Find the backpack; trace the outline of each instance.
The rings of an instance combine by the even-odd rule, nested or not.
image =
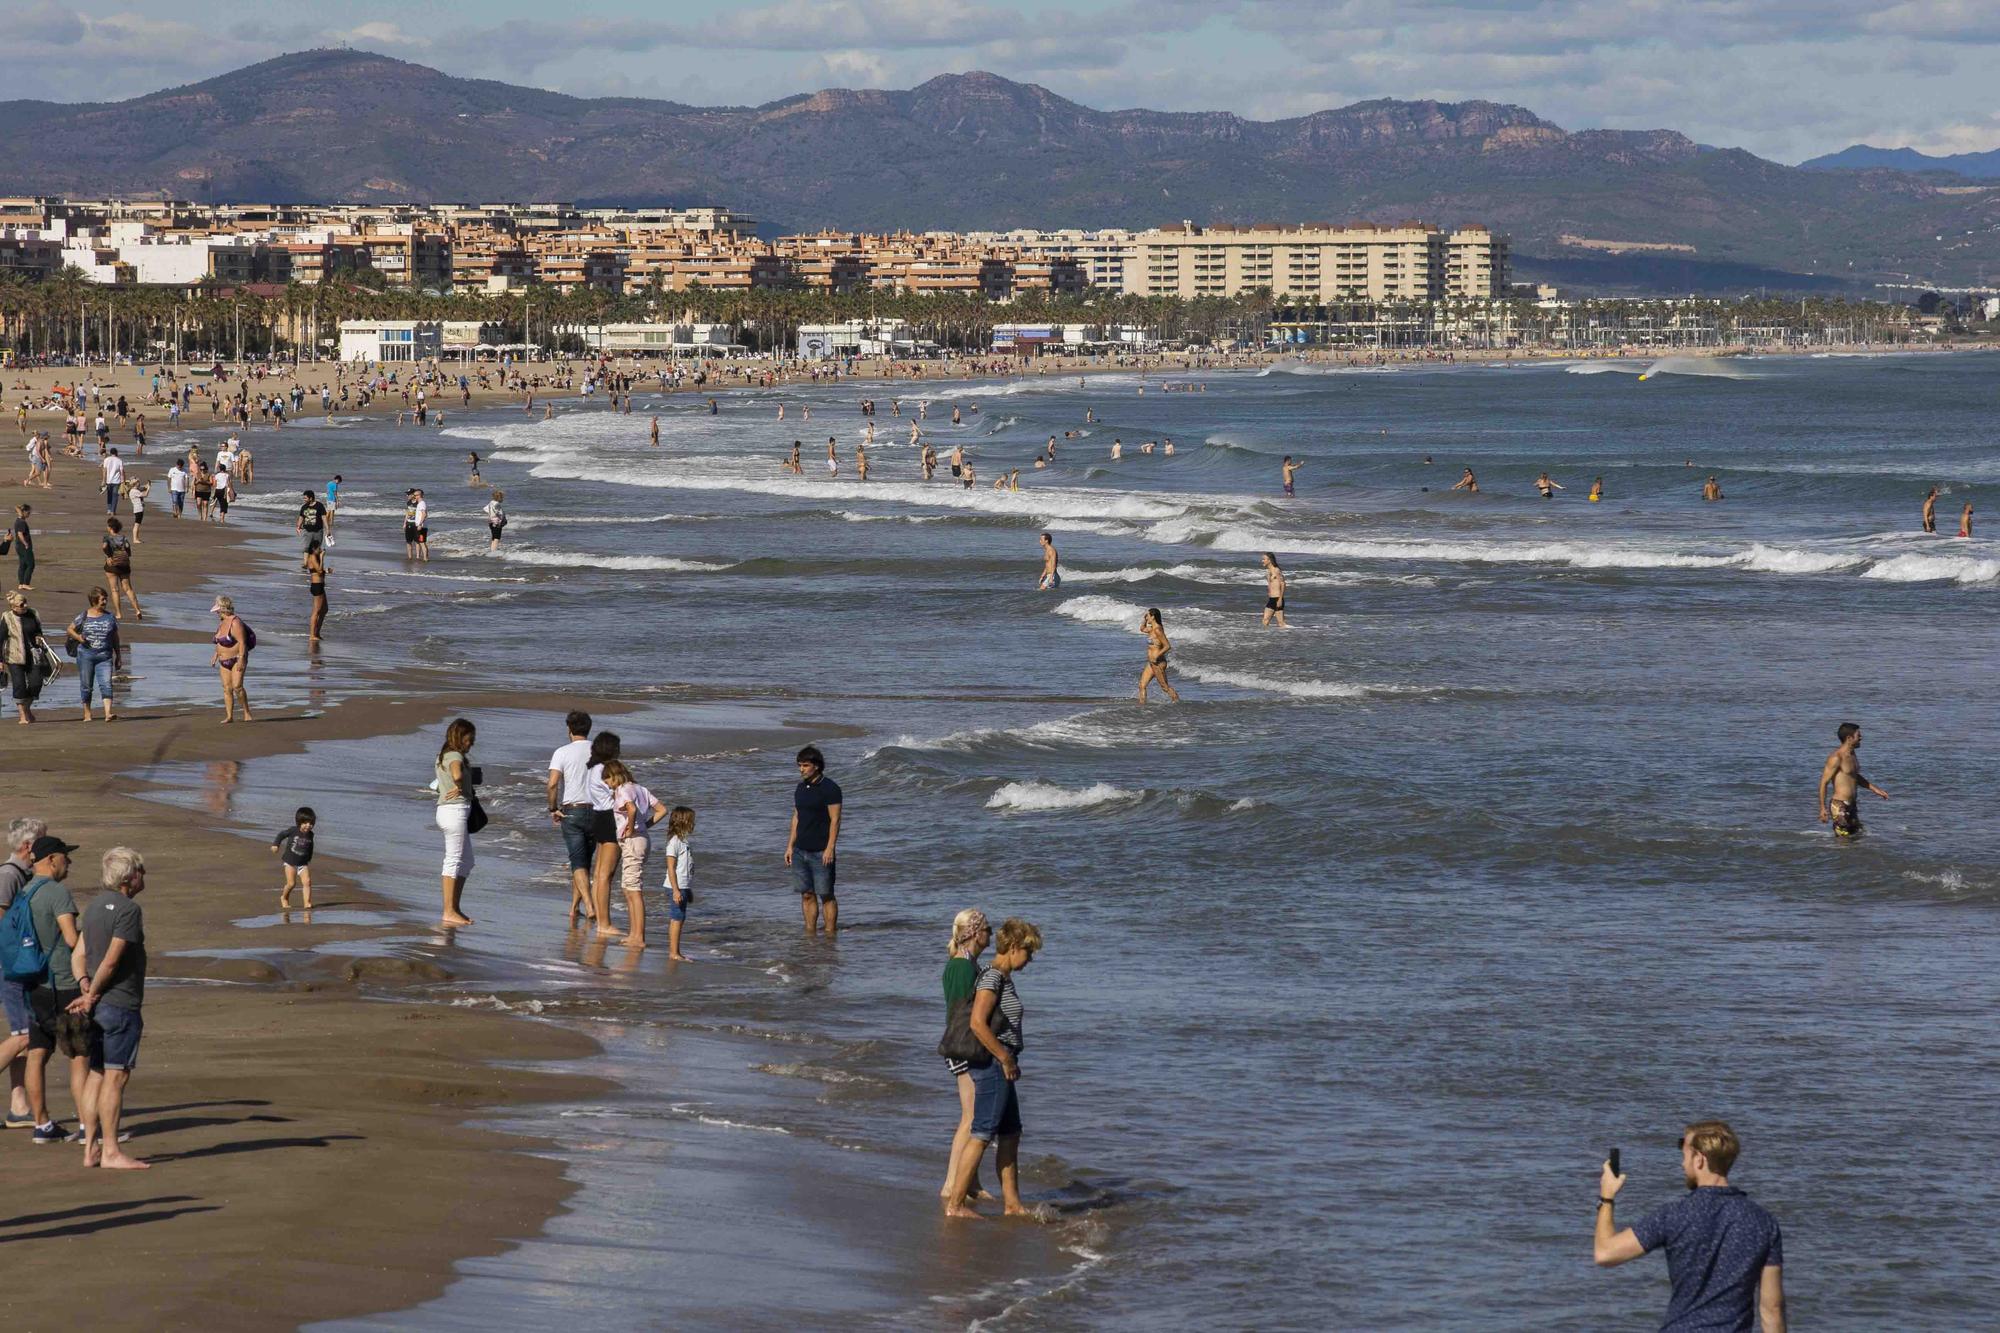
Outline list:
[[[20,983],[38,984],[45,980],[48,968],[48,952],[41,947],[34,928],[31,912],[32,892],[18,892],[0,920],[0,972],[6,979]]]
[[[255,649],[257,645],[257,637],[254,631],[247,622],[243,622],[239,619],[243,632],[243,640],[242,647],[246,653]]]

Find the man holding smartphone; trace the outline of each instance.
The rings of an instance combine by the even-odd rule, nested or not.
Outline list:
[[[1763,1333],[1785,1333],[1781,1230],[1775,1218],[1727,1180],[1740,1149],[1740,1143],[1728,1124],[1712,1119],[1688,1126],[1679,1141],[1687,1196],[1653,1210],[1632,1227],[1617,1230],[1613,1200],[1626,1181],[1607,1160],[1602,1169],[1595,1221],[1594,1260],[1600,1266],[1618,1266],[1664,1246],[1673,1293],[1661,1333],[1701,1333],[1751,1329],[1753,1307],[1761,1319]]]

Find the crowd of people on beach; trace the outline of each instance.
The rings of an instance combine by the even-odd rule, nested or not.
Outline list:
[[[148,1163],[127,1154],[121,1145],[131,1137],[121,1127],[124,1099],[142,1040],[147,957],[143,911],[137,899],[147,886],[144,858],[130,847],[113,846],[99,860],[101,889],[80,908],[68,884],[78,846],[51,834],[43,820],[21,816],[6,826],[10,857],[0,865],[0,1007],[8,1025],[0,1050],[8,1081],[5,1127],[27,1129],[33,1145],[80,1143],[85,1167],[125,1170],[147,1169]],[[49,1095],[50,1064],[55,1056],[65,1061],[76,1128],[66,1128],[52,1112]]]

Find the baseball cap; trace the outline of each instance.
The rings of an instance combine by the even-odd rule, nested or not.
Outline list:
[[[30,849],[30,860],[35,861],[60,852],[65,854],[73,852],[78,849],[78,845],[67,843],[58,837],[45,834],[35,840]]]

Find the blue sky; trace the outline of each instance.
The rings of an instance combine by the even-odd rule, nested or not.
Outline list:
[[[739,0],[735,3],[617,0],[562,4],[524,0],[350,0],[346,4],[177,0],[0,1],[0,96],[105,101],[199,79],[292,49],[347,43],[469,75],[592,95],[658,96],[695,104],[754,103],[824,87],[908,87],[938,73],[979,68],[1037,84],[1090,106],[1232,111],[1264,119],[1299,114],[1375,97],[1518,102],[1566,128],[1667,128],[1788,162],[1862,141],[1943,152],[2000,148],[2000,106],[1991,92],[2000,63],[2000,0],[1203,0],[1011,0]]]

